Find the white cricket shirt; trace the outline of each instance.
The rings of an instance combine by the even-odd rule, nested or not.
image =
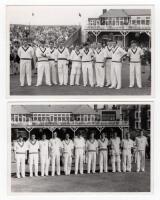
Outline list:
[[[141,56],[144,54],[142,49],[140,47],[136,47],[136,49],[131,48],[129,49],[127,54],[128,56],[129,58],[130,56],[130,62],[140,62],[141,60]]]

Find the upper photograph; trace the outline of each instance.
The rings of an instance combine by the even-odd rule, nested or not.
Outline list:
[[[41,96],[46,95],[50,96],[73,95],[79,95],[109,96],[118,95],[147,96],[152,95],[153,90],[152,86],[153,64],[152,53],[154,53],[152,33],[153,31],[153,6],[105,6],[7,6],[7,43],[8,47],[7,60],[7,65],[8,95],[13,96]]]

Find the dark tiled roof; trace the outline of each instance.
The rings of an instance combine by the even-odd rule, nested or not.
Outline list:
[[[111,9],[109,10],[105,13],[100,16],[101,17],[128,17],[127,13],[123,11],[125,10],[122,9]]]
[[[75,109],[73,113],[76,114],[96,114],[95,110],[90,106],[88,105],[83,105],[79,106],[76,110]]]
[[[30,112],[24,107],[26,106],[18,105],[13,105],[11,108],[11,113],[14,114],[29,114]]]
[[[151,9],[125,9],[124,11],[126,12],[128,16],[150,16],[151,14]]]
[[[151,14],[151,10],[149,9],[111,9],[109,10],[105,13],[101,15],[99,16],[101,17],[122,17],[137,16],[150,16]]]
[[[74,113],[78,114],[80,113],[91,114],[95,113],[94,109],[88,105],[13,105],[11,111],[12,114],[21,114],[38,113]]]

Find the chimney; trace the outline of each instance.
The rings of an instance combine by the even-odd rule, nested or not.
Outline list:
[[[103,14],[107,13],[107,9],[103,9]]]

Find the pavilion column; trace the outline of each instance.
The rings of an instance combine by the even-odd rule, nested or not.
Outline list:
[[[25,127],[25,130],[29,133],[29,137],[30,139],[30,134],[33,129],[34,128],[29,128]]]
[[[53,137],[53,132],[55,131],[56,127],[48,127],[49,131],[50,130],[52,134],[52,139]]]
[[[121,35],[122,33],[123,39],[123,46],[126,47],[126,37],[129,32],[127,31],[120,31]]]
[[[93,31],[92,33],[95,35],[96,39],[96,44],[98,41],[98,36],[100,33],[100,31]]]

